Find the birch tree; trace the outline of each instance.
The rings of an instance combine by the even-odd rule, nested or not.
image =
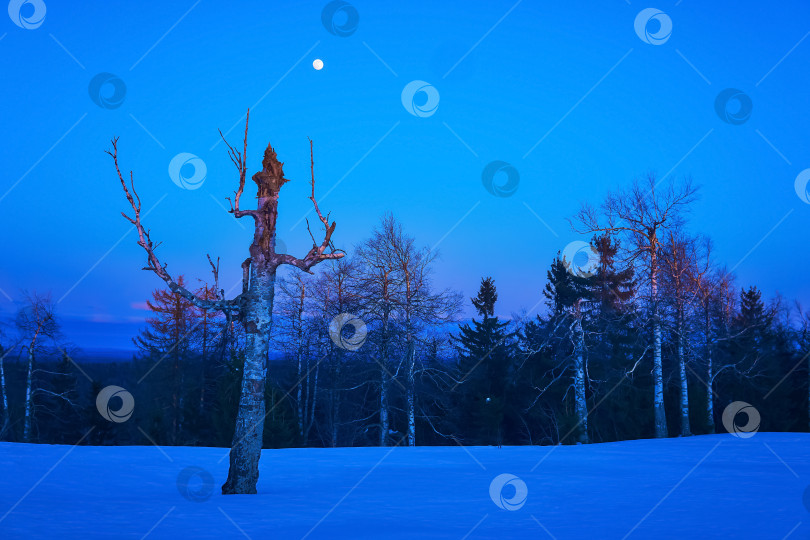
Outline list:
[[[279,313],[281,317],[278,333],[282,335],[282,346],[286,346],[293,355],[297,368],[297,394],[296,405],[299,437],[303,440],[304,432],[304,411],[302,375],[304,371],[305,356],[308,359],[305,349],[305,335],[304,337],[306,285],[300,274],[296,274],[286,279],[282,279],[279,284],[279,292],[281,296],[279,304]]]
[[[663,267],[669,289],[668,299],[673,309],[674,326],[673,331],[675,340],[679,382],[680,386],[679,391],[680,436],[691,436],[691,431],[689,415],[689,401],[687,367],[688,328],[687,313],[691,304],[690,298],[692,291],[690,285],[692,281],[688,278],[695,266],[696,240],[670,230],[667,239],[662,259]]]
[[[383,219],[383,228],[390,231],[388,235],[392,242],[394,267],[401,283],[397,297],[398,310],[401,314],[404,338],[405,367],[407,376],[406,388],[407,418],[407,438],[409,446],[416,446],[416,402],[417,346],[421,340],[423,331],[428,327],[442,324],[454,320],[461,308],[461,296],[450,290],[434,291],[431,280],[432,266],[437,257],[437,253],[425,248],[416,248],[414,239],[403,232],[402,225],[389,215]]]
[[[34,292],[25,295],[24,304],[17,314],[16,322],[17,328],[24,341],[27,354],[27,364],[25,394],[23,426],[23,442],[31,442],[34,416],[34,397],[37,391],[34,380],[35,368],[35,357],[44,351],[44,342],[56,339],[59,333],[59,326],[54,315],[55,307],[49,294],[39,294]]]
[[[265,389],[267,362],[270,345],[274,291],[277,269],[282,265],[290,265],[308,273],[321,261],[343,257],[334,247],[331,239],[337,224],[322,214],[315,197],[315,179],[313,149],[310,140],[311,189],[310,198],[324,234],[318,241],[309,228],[312,246],[303,258],[276,252],[276,227],[280,189],[290,180],[284,176],[283,165],[270,143],[265,150],[261,169],[251,177],[256,186],[256,209],[244,209],[240,205],[247,177],[247,160],[248,110],[242,151],[238,150],[225,141],[229,155],[238,172],[238,187],[230,204],[230,212],[236,218],[252,218],[254,226],[253,239],[248,249],[249,255],[242,264],[242,292],[233,299],[225,299],[222,293],[217,300],[204,300],[176,282],[156,253],[157,247],[141,219],[141,200],[135,188],[133,174],[130,170],[128,183],[120,168],[118,156],[118,138],[114,138],[108,151],[114,163],[116,174],[133,213],[123,215],[138,231],[138,244],[146,251],[147,260],[146,269],[154,273],[164,281],[171,291],[179,294],[201,309],[220,311],[239,320],[247,333],[246,355],[242,378],[239,405],[231,450],[228,478],[222,488],[222,494],[255,494],[258,480],[265,412]]]
[[[689,204],[695,200],[696,189],[688,179],[679,185],[671,181],[664,185],[651,174],[643,181],[634,181],[628,189],[610,193],[598,209],[586,204],[580,210],[574,218],[574,229],[581,234],[605,233],[622,237],[625,262],[637,266],[637,275],[645,280],[648,291],[647,300],[652,328],[653,371],[654,387],[653,397],[655,437],[666,437],[668,433],[664,401],[664,382],[662,362],[662,327],[659,290],[661,283],[661,245],[667,231],[675,229],[682,225]]]
[[[707,394],[706,398],[705,419],[709,433],[715,433],[714,410],[714,349],[716,336],[715,327],[713,323],[713,310],[719,299],[718,288],[723,286],[728,281],[725,276],[717,274],[713,266],[711,241],[705,237],[699,244],[695,262],[689,274],[689,278],[694,290],[694,300],[698,302],[702,339],[702,349],[703,363],[705,367]]]
[[[379,367],[379,446],[387,446],[390,429],[389,390],[399,368],[392,366],[392,348],[396,332],[394,317],[401,279],[397,272],[395,257],[396,246],[395,225],[392,215],[388,215],[383,220],[379,227],[374,230],[371,237],[357,249],[357,259],[361,262],[357,282],[358,295],[361,300],[367,324],[373,324],[379,329],[373,339],[377,352],[376,361]]]
[[[321,386],[325,395],[324,403],[326,422],[321,438],[324,445],[335,447],[339,445],[340,427],[344,424],[343,399],[345,391],[344,384],[344,359],[352,353],[337,344],[328,331],[332,322],[340,314],[350,312],[355,313],[359,307],[355,285],[356,270],[352,261],[344,258],[338,261],[333,261],[323,267],[312,287],[312,308],[317,352],[314,371],[314,387],[312,391],[313,401],[309,421],[310,425],[314,420],[320,364],[326,362],[326,376],[320,375],[321,379],[328,379]]]
[[[293,358],[296,368],[296,410],[299,436],[305,446],[314,421],[314,416],[317,400],[320,358],[313,362],[312,353],[313,344],[322,347],[322,341],[327,338],[324,329],[328,327],[328,320],[321,320],[313,310],[314,296],[313,291],[315,287],[308,283],[299,272],[280,280],[279,292],[281,296],[279,313],[281,317],[278,333],[283,346]]]

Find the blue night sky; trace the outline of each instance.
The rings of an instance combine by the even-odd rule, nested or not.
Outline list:
[[[223,210],[238,178],[216,131],[228,132],[232,144],[241,141],[245,109],[251,108],[248,165],[250,175],[259,168],[263,148],[272,141],[290,179],[281,194],[279,236],[291,253],[303,256],[311,242],[301,219],[308,210],[309,137],[314,139],[318,198],[338,224],[334,241],[345,250],[367,237],[385,211],[392,211],[419,243],[440,248],[436,282],[473,296],[482,275],[493,275],[499,290],[498,314],[505,316],[539,301],[547,267],[558,250],[578,238],[567,223],[583,201],[599,203],[607,192],[651,171],[680,178],[690,174],[701,189],[689,229],[712,236],[717,259],[735,269],[740,285],[758,284],[769,297],[777,292],[810,305],[807,239],[810,209],[796,194],[793,180],[810,165],[810,86],[806,85],[810,53],[810,5],[804,2],[664,1],[654,5],[672,20],[671,37],[659,46],[643,42],[634,30],[634,18],[649,5],[619,0],[584,3],[524,1],[352,2],[360,18],[355,32],[342,38],[327,31],[321,20],[325,2],[192,2],[47,2],[47,14],[38,29],[21,29],[7,16],[0,25],[2,135],[0,313],[11,315],[22,290],[52,291],[62,318],[115,325],[143,320],[142,303],[162,281],[141,269],[146,259],[129,224],[118,213],[128,207],[105,149],[117,134],[122,165],[133,170],[154,239],[163,242],[159,253],[171,272],[193,279],[210,277],[205,254],[222,257],[222,286],[237,284],[251,234],[251,222],[239,223]],[[199,190],[181,189],[168,177],[171,158],[184,152],[198,156],[206,164],[207,175]],[[495,159],[508,162],[520,175],[518,190],[510,197],[494,197],[482,185],[482,169]],[[430,83],[439,95],[438,109],[424,118],[410,114],[402,105],[402,89],[414,79]],[[736,88],[751,97],[751,117],[739,126],[724,122],[715,111],[715,97],[726,88]],[[118,76],[127,88],[120,106],[106,110],[92,101],[87,87],[98,73]],[[114,343],[100,336],[98,344],[127,346],[127,336]],[[31,19],[34,6],[24,4],[22,15]],[[323,70],[313,69],[314,59],[323,59]],[[114,100],[110,86],[101,93]]]

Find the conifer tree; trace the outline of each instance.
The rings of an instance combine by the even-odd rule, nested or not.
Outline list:
[[[473,318],[472,324],[461,324],[459,335],[454,338],[459,356],[457,368],[460,398],[459,404],[462,420],[463,430],[471,435],[473,441],[480,444],[502,444],[504,439],[504,421],[509,412],[513,397],[509,391],[513,381],[516,348],[515,343],[515,332],[509,330],[509,323],[500,321],[494,314],[494,306],[497,299],[497,292],[492,278],[483,278],[477,297],[470,300],[482,318],[481,322]]]

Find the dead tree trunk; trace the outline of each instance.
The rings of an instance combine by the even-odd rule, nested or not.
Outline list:
[[[318,244],[310,230],[313,246],[303,259],[276,252],[276,225],[280,189],[288,181],[272,145],[267,145],[262,163],[263,169],[252,176],[257,188],[257,209],[246,210],[240,209],[240,200],[245,184],[248,122],[246,118],[244,149],[240,152],[227,143],[230,157],[239,172],[239,185],[229,211],[237,218],[248,216],[254,219],[254,237],[249,249],[250,258],[243,264],[243,292],[232,300],[219,299],[215,301],[201,299],[175,282],[156,256],[154,245],[140,219],[141,201],[135,190],[131,172],[129,188],[118,166],[117,149],[117,138],[112,140],[112,149],[107,153],[113,157],[118,177],[134,213],[132,217],[124,215],[137,229],[139,236],[138,244],[147,252],[148,262],[146,267],[164,280],[172,291],[180,294],[202,309],[217,310],[236,315],[246,331],[246,353],[239,405],[230,456],[228,479],[222,487],[223,494],[255,494],[259,473],[258,465],[261,453],[265,410],[265,383],[271,331],[274,290],[277,268],[284,263],[311,274],[311,268],[323,260],[340,258],[344,254],[335,251],[330,240],[337,224],[321,214],[315,198],[314,159],[310,140],[311,160],[311,201],[324,230],[323,240]]]

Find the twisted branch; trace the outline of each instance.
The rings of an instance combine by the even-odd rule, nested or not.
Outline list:
[[[238,305],[236,300],[207,300],[199,297],[175,281],[167,270],[167,265],[161,263],[156,254],[156,250],[160,243],[154,244],[150,237],[150,231],[144,227],[141,221],[141,201],[134,186],[133,174],[130,170],[129,188],[121,172],[118,160],[117,149],[118,137],[111,140],[112,150],[104,151],[113,158],[115,169],[127,199],[133,211],[133,218],[121,211],[122,216],[134,226],[138,233],[138,244],[147,252],[147,266],[142,269],[151,271],[164,280],[172,292],[178,294],[189,301],[198,308],[205,310],[214,310],[226,312],[238,312]]]

